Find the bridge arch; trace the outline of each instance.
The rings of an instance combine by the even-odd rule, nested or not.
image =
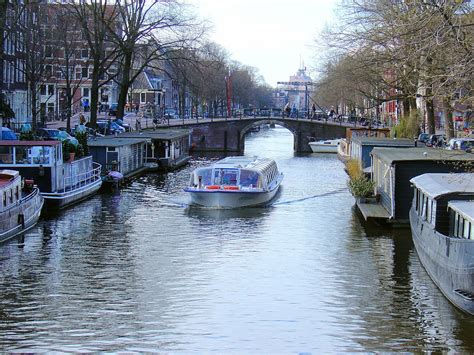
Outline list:
[[[245,135],[254,127],[259,126],[265,124],[277,124],[285,128],[291,132],[293,136],[294,140],[293,139],[294,145],[294,150],[296,150],[296,144],[297,132],[294,127],[283,120],[280,120],[268,118],[266,119],[257,120],[249,122],[246,126],[244,126],[240,132],[239,142],[240,142],[239,150],[244,153],[245,147]]]

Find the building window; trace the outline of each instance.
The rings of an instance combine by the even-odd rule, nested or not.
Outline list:
[[[46,95],[46,85],[41,85],[40,90],[40,95]]]
[[[88,67],[82,67],[81,72],[81,77],[84,78],[88,78]]]
[[[48,95],[54,95],[54,85],[48,85]]]
[[[146,103],[146,93],[140,93],[140,103]]]
[[[89,88],[82,88],[82,96],[86,98],[90,97],[89,96]]]
[[[81,58],[85,59],[89,57],[88,50],[89,49],[82,49],[81,52]]]

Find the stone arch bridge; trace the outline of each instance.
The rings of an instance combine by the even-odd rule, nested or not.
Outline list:
[[[254,127],[264,124],[277,124],[283,126],[293,133],[294,139],[294,152],[312,152],[308,144],[312,137],[318,140],[342,138],[346,136],[346,128],[354,126],[348,124],[325,121],[276,117],[247,117],[245,118],[212,119],[198,120],[185,120],[178,124],[172,124],[173,127],[180,127],[192,129],[192,139],[191,144],[195,151],[212,151],[236,153],[244,153],[245,134]]]

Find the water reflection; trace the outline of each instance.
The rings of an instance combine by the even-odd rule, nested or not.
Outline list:
[[[254,155],[263,152],[275,158],[279,167],[285,174],[280,198],[270,207],[233,210],[215,210],[189,206],[187,194],[183,190],[194,167],[213,163],[209,159],[196,157],[185,169],[162,175],[150,174],[134,181],[119,193],[103,193],[64,212],[45,219],[25,234],[24,247],[18,249],[18,239],[3,244],[0,253],[0,286],[4,295],[0,300],[0,348],[5,351],[37,352],[44,351],[72,352],[99,351],[264,353],[301,352],[405,351],[473,352],[474,320],[458,311],[444,298],[420,264],[408,230],[385,229],[362,224],[353,207],[355,201],[346,191],[346,175],[335,156],[294,155],[292,151],[293,136],[287,131],[277,129],[247,137],[245,154]]]

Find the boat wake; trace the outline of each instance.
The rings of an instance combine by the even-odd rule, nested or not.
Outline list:
[[[283,205],[297,203],[316,198],[325,197],[327,196],[339,194],[348,190],[347,189],[346,187],[339,189],[319,194],[317,194],[297,199],[285,201],[279,201],[272,204],[272,206]]]

